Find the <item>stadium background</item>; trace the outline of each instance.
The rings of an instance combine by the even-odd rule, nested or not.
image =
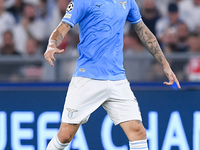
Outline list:
[[[76,46],[78,43],[78,26],[75,26],[64,39],[60,47],[65,49],[65,54],[56,57],[55,67],[51,67],[43,58],[43,54],[45,50],[49,36],[64,15],[67,6],[69,2],[68,0],[0,0],[0,150],[44,150],[47,143],[55,134],[58,128],[63,105],[69,82],[76,65],[76,60],[78,56]],[[200,82],[200,0],[136,0],[140,9],[144,21],[158,39],[163,51],[182,85],[182,90],[177,90],[176,84],[170,87],[161,84],[166,78],[162,68],[146,50],[139,41],[133,30],[131,25],[127,23],[124,30],[124,66],[126,70],[127,77],[131,83],[131,86],[139,102],[143,118],[144,125],[147,130],[150,150],[200,150]],[[128,141],[119,126],[114,126],[107,116],[105,111],[100,107],[97,111],[92,114],[89,122],[81,127],[68,150],[128,150]]]

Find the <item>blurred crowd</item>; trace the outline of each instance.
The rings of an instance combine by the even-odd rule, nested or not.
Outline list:
[[[155,35],[156,36],[165,55],[175,55],[184,54],[189,57],[186,59],[173,60],[169,59],[170,64],[180,80],[183,81],[196,81],[200,80],[200,57],[196,57],[200,55],[200,0],[135,0],[138,4],[144,22]],[[60,22],[65,13],[67,7],[70,0],[0,0],[0,59],[4,57],[15,55],[16,57],[27,58],[42,56],[46,49],[49,37],[52,32]],[[162,81],[166,78],[163,71],[162,66],[153,60],[148,52],[141,43],[134,31],[131,24],[126,23],[124,31],[124,56],[129,61],[125,61],[124,66],[127,72],[127,76],[130,81]],[[76,25],[66,36],[59,48],[66,50],[65,55],[78,55],[76,48],[79,42],[78,35],[78,26]],[[27,78],[27,80],[41,80],[43,71],[42,65],[27,65],[20,69],[23,78]],[[6,74],[6,70],[11,70],[0,63],[0,77]],[[142,59],[135,59],[135,56]],[[149,59],[144,60],[144,56]],[[147,71],[149,75],[145,75]]]
[[[180,59],[168,59],[170,63],[172,68],[180,81],[200,81],[200,21],[200,0],[140,0],[136,0],[140,8],[142,18],[144,22],[154,34],[157,38],[162,49],[164,54],[167,56],[176,56]],[[161,65],[154,61],[149,62],[143,61],[137,60],[139,61],[133,61],[133,63],[128,62],[124,64],[125,68],[131,65],[135,67],[131,70],[127,70],[127,75],[129,79],[136,81],[141,81],[145,79],[149,81],[162,81],[167,79],[164,73]],[[135,33],[131,25],[127,23],[125,28],[124,47],[124,53],[130,56],[131,55],[139,54],[148,56],[147,52]],[[142,72],[149,72],[148,76],[143,74]],[[177,56],[187,56],[182,58]],[[134,72],[134,68],[138,71]],[[135,74],[134,77],[132,74]]]

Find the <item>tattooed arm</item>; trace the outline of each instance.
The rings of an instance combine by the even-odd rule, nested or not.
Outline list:
[[[141,41],[146,47],[149,52],[161,63],[164,69],[164,71],[169,80],[169,82],[164,82],[164,84],[168,85],[172,85],[175,81],[179,89],[180,87],[181,89],[179,82],[176,77],[172,70],[171,69],[168,62],[167,61],[158,43],[156,38],[153,34],[146,26],[143,22],[141,22],[133,25],[133,26]]]
[[[65,36],[71,28],[72,27],[68,24],[63,22],[61,22],[55,30],[54,30],[49,39],[49,42],[45,53],[44,54],[45,59],[49,62],[51,66],[54,66],[52,60],[55,61],[54,53],[55,54],[59,54],[64,52],[64,50],[60,50],[57,48],[62,42]]]

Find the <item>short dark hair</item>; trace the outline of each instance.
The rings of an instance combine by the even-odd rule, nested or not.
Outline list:
[[[168,6],[168,11],[171,12],[177,12],[178,11],[178,7],[176,3],[170,3]]]

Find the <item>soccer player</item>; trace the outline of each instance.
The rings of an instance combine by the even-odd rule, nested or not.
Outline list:
[[[136,98],[130,88],[129,83],[126,78],[125,72],[123,68],[123,30],[125,22],[128,21],[132,23],[137,34],[150,53],[160,62],[163,67],[165,73],[169,80],[169,82],[163,82],[167,85],[172,85],[175,81],[179,88],[181,88],[179,82],[170,67],[162,52],[158,43],[155,37],[145,25],[142,20],[135,0],[72,0],[69,4],[66,10],[66,13],[61,22],[50,37],[48,46],[44,56],[52,67],[55,60],[54,54],[62,53],[65,50],[60,50],[57,48],[61,43],[64,37],[75,24],[79,23],[79,34],[80,42],[78,46],[79,56],[76,69],[69,86],[63,111],[61,125],[57,134],[49,143],[46,150],[63,150],[70,142],[81,124],[86,123],[91,113],[97,109],[101,104],[109,115],[115,125],[119,124],[127,136],[129,140],[130,149],[148,150],[145,127],[143,127],[141,115]]]

